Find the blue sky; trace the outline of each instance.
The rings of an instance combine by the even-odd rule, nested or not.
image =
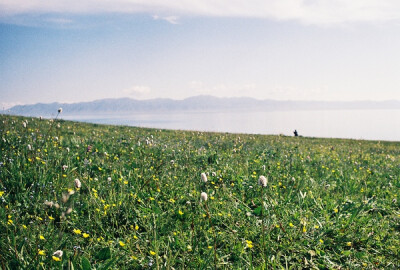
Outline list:
[[[77,1],[1,0],[0,8],[0,106],[7,107],[17,104],[88,101],[97,99],[127,97],[142,99],[162,97],[178,99],[201,94],[220,96],[248,96],[261,99],[300,100],[377,100],[400,99],[400,51],[400,5],[397,1],[291,0],[239,1],[159,1],[155,0]]]

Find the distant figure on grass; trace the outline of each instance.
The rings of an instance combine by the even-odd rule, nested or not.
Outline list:
[[[295,137],[299,136],[298,135],[298,134],[297,130],[293,130],[295,131],[293,132]]]

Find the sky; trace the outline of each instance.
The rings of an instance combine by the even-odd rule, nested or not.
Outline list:
[[[396,0],[306,0],[166,0],[0,0],[0,106],[5,109],[18,104],[89,101],[98,99],[127,97],[136,99],[167,98],[179,99],[199,95],[210,95],[222,97],[236,97],[245,96],[259,99],[344,101],[365,100],[400,100],[400,2]]]

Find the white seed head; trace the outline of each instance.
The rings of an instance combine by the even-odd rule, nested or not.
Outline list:
[[[74,184],[76,188],[81,188],[81,182],[77,177],[74,181]]]
[[[266,177],[261,175],[258,180],[258,184],[263,187],[266,187],[267,185],[267,181]]]
[[[207,193],[203,192],[201,194],[201,201],[207,201],[208,197]]]
[[[63,251],[62,250],[58,250],[54,252],[53,255],[54,256],[60,258],[63,256]]]
[[[208,181],[207,177],[205,173],[201,173],[201,178],[202,182],[206,183]]]

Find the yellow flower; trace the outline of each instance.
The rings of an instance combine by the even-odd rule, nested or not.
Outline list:
[[[139,228],[139,226],[137,224],[135,227],[135,230],[138,230]]]
[[[53,220],[55,219],[51,216],[49,216],[47,217],[51,220]]]
[[[77,229],[75,229],[72,231],[76,234],[80,235],[81,234],[81,230]]]
[[[246,240],[247,249],[248,248],[253,248],[253,242],[249,240]]]
[[[305,226],[304,225],[302,230],[304,234],[305,233],[307,232],[307,231]]]
[[[336,207],[334,210],[335,213],[338,213],[338,209]]]
[[[40,240],[45,240],[44,236],[42,235],[39,236]]]
[[[139,259],[135,256],[133,255],[132,254],[131,259],[136,260],[137,260]]]
[[[213,248],[210,244],[208,247],[208,249],[212,249]]]
[[[45,256],[45,251],[40,249],[38,249],[38,254],[42,256]]]
[[[52,259],[55,261],[61,261],[61,258],[54,256],[52,256]]]
[[[23,224],[22,227],[25,229],[27,229],[27,226]]]
[[[185,214],[180,210],[179,209],[179,214],[181,215]]]
[[[128,183],[128,181],[126,180],[123,182],[126,186]]]
[[[291,223],[289,223],[290,228],[291,227],[293,227],[295,226]]]
[[[7,224],[9,225],[13,225],[13,221],[10,219],[9,219]]]
[[[84,233],[82,234],[84,238],[88,238],[89,236],[89,234],[88,233]]]
[[[0,191],[0,197],[2,197],[3,196],[5,192],[4,191]]]
[[[150,251],[150,254],[154,256],[155,255],[157,254],[153,251]]]
[[[121,241],[119,241],[119,245],[122,247],[126,246],[125,245],[125,243]]]
[[[352,242],[347,242],[346,245],[350,247],[352,246]]]
[[[319,242],[322,244],[325,242],[321,239],[319,239]]]

